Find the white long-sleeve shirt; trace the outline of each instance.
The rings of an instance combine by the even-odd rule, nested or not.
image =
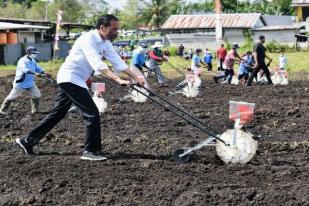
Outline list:
[[[100,36],[98,30],[91,30],[78,38],[74,44],[68,56],[65,61],[62,65],[58,73],[57,78],[57,83],[69,82],[85,88],[87,88],[86,81],[93,73],[101,73],[101,71],[108,68],[107,64],[104,63],[102,59],[104,58],[111,62],[116,72],[120,72],[128,68],[128,66],[120,57],[113,47],[109,40],[103,40]]]

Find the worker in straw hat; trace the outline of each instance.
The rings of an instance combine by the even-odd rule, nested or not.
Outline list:
[[[165,79],[162,73],[159,65],[162,64],[163,61],[167,61],[167,58],[163,55],[161,50],[159,49],[164,46],[161,42],[155,42],[155,44],[151,46],[148,57],[146,63],[147,66],[149,70],[147,71],[152,72],[154,72],[155,73],[160,86],[166,86],[165,81]],[[146,75],[149,76],[149,75],[150,74]]]
[[[48,76],[48,74],[45,74],[43,69],[37,64],[35,60],[37,57],[38,52],[36,48],[32,46],[28,46],[26,50],[26,55],[20,58],[17,65],[15,78],[13,83],[13,87],[11,91],[2,104],[0,110],[0,114],[6,115],[11,102],[21,95],[21,94],[25,92],[31,95],[31,114],[38,112],[39,106],[39,101],[41,94],[39,90],[35,84],[35,76]]]

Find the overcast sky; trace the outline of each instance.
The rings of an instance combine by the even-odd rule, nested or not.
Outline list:
[[[127,0],[105,0],[108,2],[112,9],[117,8],[119,9],[124,8],[122,7],[126,4]],[[192,2],[201,2],[205,0],[186,0],[183,2],[189,2],[187,3]]]

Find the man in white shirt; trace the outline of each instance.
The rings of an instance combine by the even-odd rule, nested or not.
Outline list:
[[[112,46],[111,41],[117,37],[119,28],[119,20],[114,15],[106,15],[99,18],[95,29],[84,34],[77,39],[64,63],[62,65],[57,76],[57,81],[59,88],[58,97],[57,95],[55,106],[45,118],[24,138],[17,138],[16,142],[26,154],[33,155],[33,147],[61,120],[65,117],[69,109],[73,103],[80,109],[85,120],[87,129],[86,136],[85,150],[81,158],[84,160],[106,160],[106,158],[100,154],[102,149],[101,138],[100,117],[99,112],[88,91],[86,81],[93,73],[102,74],[122,85],[129,85],[130,82],[122,79],[113,73],[103,61],[103,57],[107,60],[111,62],[116,72],[124,72],[140,84],[144,85],[145,81],[142,75],[139,71],[132,72],[129,67],[120,57]]]

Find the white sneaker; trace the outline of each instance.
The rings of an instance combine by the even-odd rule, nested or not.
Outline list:
[[[107,160],[107,158],[103,156],[97,154],[93,152],[91,152],[85,151],[81,157],[79,157],[83,160],[98,161],[102,161]]]
[[[77,112],[78,108],[74,105],[73,106],[72,105],[68,111],[68,113],[75,112]]]

